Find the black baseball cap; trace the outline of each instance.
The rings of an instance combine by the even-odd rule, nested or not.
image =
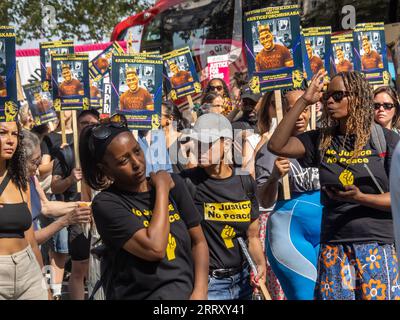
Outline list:
[[[95,109],[91,109],[87,110],[84,110],[80,111],[77,117],[78,119],[83,116],[90,114],[94,116],[99,119],[100,117],[100,113]]]
[[[255,102],[258,102],[261,97],[261,94],[257,94],[253,93],[248,85],[244,85],[242,89],[241,99],[249,99]]]

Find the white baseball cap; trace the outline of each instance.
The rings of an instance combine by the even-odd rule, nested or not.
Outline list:
[[[195,123],[193,128],[190,133],[182,135],[181,140],[186,140],[187,138],[199,141],[203,143],[213,143],[221,138],[225,138],[233,140],[233,131],[232,126],[229,120],[224,116],[220,114],[214,113],[207,113],[199,117]]]

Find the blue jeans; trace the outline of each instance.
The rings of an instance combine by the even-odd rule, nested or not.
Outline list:
[[[232,276],[225,278],[216,278],[209,275],[208,282],[208,300],[251,300],[253,290],[250,284],[250,276],[248,268],[244,268],[243,271]]]

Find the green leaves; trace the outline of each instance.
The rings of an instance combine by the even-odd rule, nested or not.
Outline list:
[[[150,6],[149,1],[131,0],[105,0],[101,1],[89,0],[49,0],[45,1],[39,0],[22,0],[18,1],[8,0],[2,0],[0,3],[0,24],[11,25],[15,27],[17,34],[17,42],[20,46],[26,40],[32,40],[39,39],[44,41],[51,40],[65,40],[69,39],[77,41],[88,41],[99,42],[108,40],[115,25],[127,17],[141,11],[146,9]]]

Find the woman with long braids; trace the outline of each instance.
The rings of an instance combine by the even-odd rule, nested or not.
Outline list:
[[[280,156],[295,158],[305,167],[318,167],[322,189],[321,196],[323,211],[320,252],[318,266],[318,277],[315,292],[315,299],[354,300],[369,299],[373,300],[400,299],[400,287],[398,283],[398,268],[395,250],[389,188],[389,174],[391,157],[400,137],[391,131],[374,124],[374,106],[372,90],[365,78],[359,72],[342,72],[333,77],[326,92],[322,94],[326,72],[321,70],[314,76],[309,88],[297,101],[281,122],[268,143],[269,150]],[[324,105],[322,124],[320,129],[307,132],[297,136],[290,136],[299,116],[307,106],[317,102],[322,98]]]
[[[43,266],[42,257],[35,238],[32,223],[31,208],[24,150],[22,144],[21,128],[17,122],[1,122],[0,127],[0,248],[0,300],[13,300],[17,299],[28,300],[48,300],[48,293],[43,284],[43,278],[41,270]]]

